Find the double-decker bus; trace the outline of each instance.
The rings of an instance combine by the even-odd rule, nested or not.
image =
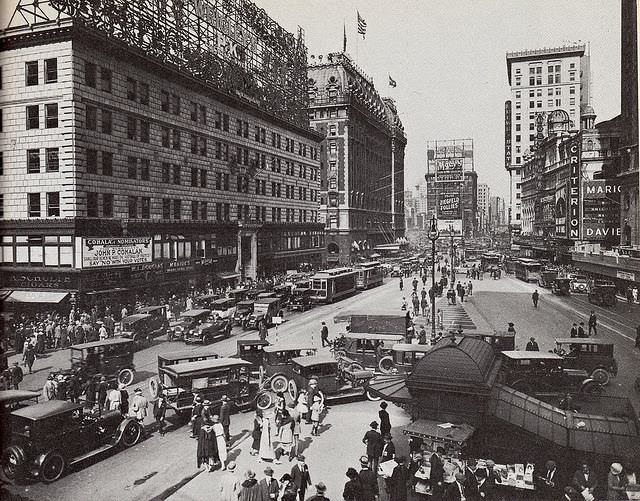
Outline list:
[[[381,263],[377,261],[371,261],[358,264],[354,267],[357,273],[356,284],[356,289],[366,289],[370,287],[374,287],[383,283],[383,269]]]
[[[538,282],[540,279],[540,274],[542,270],[542,264],[536,260],[528,258],[518,258],[515,263],[515,277],[526,282]]]
[[[311,277],[312,301],[322,303],[330,303],[355,292],[356,288],[356,280],[357,272],[351,268],[344,267],[320,271]]]
[[[481,267],[482,271],[486,271],[493,267],[498,267],[501,261],[501,255],[497,253],[483,253],[481,256]]]

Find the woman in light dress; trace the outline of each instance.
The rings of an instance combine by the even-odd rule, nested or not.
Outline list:
[[[121,402],[121,393],[119,389],[118,389],[116,385],[112,385],[112,387],[107,396],[108,406],[109,410],[120,410]]]
[[[227,446],[226,441],[224,435],[224,429],[222,425],[219,421],[219,415],[213,415],[212,418],[213,426],[212,426],[215,436],[217,444],[219,461],[220,461],[222,466],[222,470],[226,470],[227,466],[226,464],[227,458]]]
[[[262,431],[260,441],[259,458],[260,458],[259,462],[262,460],[273,460],[275,457],[273,446],[273,436],[275,433],[275,428],[273,415],[264,415],[262,419]]]

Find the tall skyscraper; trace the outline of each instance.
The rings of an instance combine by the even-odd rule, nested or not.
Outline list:
[[[480,182],[477,187],[477,204],[478,224],[478,228],[481,233],[484,233],[488,230],[490,191],[489,185]]]
[[[512,96],[505,104],[505,167],[509,174],[510,190],[508,202],[508,221],[514,228],[520,228],[522,219],[521,192],[521,169],[525,157],[536,140],[540,139],[546,135],[547,114],[556,110],[563,110],[567,112],[575,129],[580,129],[581,109],[590,104],[590,64],[587,46],[583,44],[573,44],[560,47],[508,52],[506,56],[507,74]]]

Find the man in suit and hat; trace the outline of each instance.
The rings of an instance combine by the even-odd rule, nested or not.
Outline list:
[[[371,429],[366,432],[362,440],[362,441],[367,447],[367,454],[369,465],[372,468],[373,472],[377,472],[379,459],[382,451],[382,438],[380,434],[377,430],[379,424],[375,421],[373,421],[369,424]]]
[[[395,446],[392,441],[392,437],[390,433],[383,434],[383,444],[381,454],[380,462],[386,462],[394,459],[395,455]]]
[[[360,459],[361,470],[358,475],[360,479],[361,487],[361,494],[359,498],[360,501],[375,501],[379,493],[377,478],[377,474],[369,467],[369,458],[363,455]]]
[[[317,379],[311,378],[308,385],[307,392],[308,410],[305,417],[306,424],[312,424],[311,419],[311,406],[314,401],[314,397],[319,394]]]
[[[220,422],[223,426],[224,434],[227,445],[230,443],[230,431],[229,433],[230,424],[231,404],[229,398],[225,395],[221,396],[222,404],[220,408],[219,415]]]
[[[543,497],[551,499],[557,499],[562,491],[561,490],[561,484],[558,475],[556,462],[552,460],[548,460],[545,464],[544,468],[540,468],[541,474],[537,477],[538,481],[538,487],[539,491]]]
[[[330,346],[329,340],[328,335],[329,337],[329,332],[325,322],[323,320],[322,324],[321,333],[321,339],[322,347],[329,346]]]
[[[325,497],[326,489],[327,489],[324,483],[320,482],[319,483],[315,485],[316,490],[316,494],[308,499],[307,501],[329,501],[329,498]]]
[[[444,487],[444,463],[442,457],[445,451],[443,447],[437,447],[436,452],[432,454],[429,460],[430,464],[430,481],[435,498],[436,497],[442,494]]]
[[[277,480],[273,478],[273,470],[269,465],[264,469],[265,478],[261,479],[259,483],[262,491],[262,496],[264,501],[277,501],[278,496],[280,487]]]
[[[295,485],[300,501],[304,501],[306,491],[307,487],[311,485],[311,480],[308,467],[305,462],[305,457],[300,454],[297,457],[297,463],[291,468],[291,482]]]
[[[193,401],[191,419],[191,438],[197,438],[199,432],[199,428],[203,406],[203,401],[200,395],[196,394]]]
[[[454,481],[446,485],[442,499],[444,501],[461,501],[467,499],[465,493],[463,484],[466,478],[464,473],[460,472],[456,472]]]

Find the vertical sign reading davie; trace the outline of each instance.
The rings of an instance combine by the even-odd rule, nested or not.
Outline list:
[[[125,237],[119,238],[82,238],[82,268],[91,268],[123,266],[141,263],[152,262],[152,244],[151,237]]]
[[[576,240],[580,240],[581,236],[580,213],[580,196],[581,144],[581,136],[578,135],[569,142],[569,167],[570,171],[569,182],[569,207],[568,211],[569,223],[569,239]]]

